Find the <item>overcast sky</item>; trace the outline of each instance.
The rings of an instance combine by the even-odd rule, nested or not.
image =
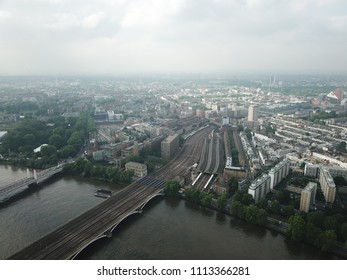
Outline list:
[[[192,73],[243,72],[247,71],[267,73],[286,72],[300,72],[347,73],[347,0],[139,0],[0,0],[0,75],[22,74],[27,75],[150,73],[165,73],[169,72]]]

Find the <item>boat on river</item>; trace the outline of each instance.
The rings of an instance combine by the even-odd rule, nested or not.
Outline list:
[[[101,189],[97,189],[99,190],[95,191],[94,195],[98,197],[107,198],[111,197],[112,196],[112,192],[109,190]]]

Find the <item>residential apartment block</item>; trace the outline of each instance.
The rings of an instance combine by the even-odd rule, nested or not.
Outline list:
[[[321,167],[320,170],[319,180],[323,194],[327,203],[333,203],[335,200],[336,190],[336,186],[332,177],[329,171],[325,168]]]
[[[314,202],[315,202],[315,199],[317,187],[317,183],[311,182],[310,181],[302,191],[301,193],[300,206],[300,210],[305,212],[308,213],[312,207]]]
[[[269,171],[269,175],[271,180],[270,187],[272,189],[280,183],[284,178],[288,176],[290,168],[290,161],[286,159],[285,159],[282,161],[274,167]]]
[[[249,194],[251,194],[255,202],[256,203],[267,194],[270,190],[270,184],[271,180],[269,175],[268,174],[264,174],[263,176],[254,181],[253,182],[249,188],[248,191]]]
[[[305,165],[304,171],[304,175],[308,177],[314,178],[318,178],[319,174],[319,166],[317,165],[315,165],[307,163]]]

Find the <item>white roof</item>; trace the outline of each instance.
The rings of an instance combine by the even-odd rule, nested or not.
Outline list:
[[[0,131],[0,138],[1,138],[8,133],[6,132],[8,131]]]
[[[47,144],[42,144],[42,145],[35,149],[34,148],[34,153],[40,152],[42,147],[45,146],[49,145]]]

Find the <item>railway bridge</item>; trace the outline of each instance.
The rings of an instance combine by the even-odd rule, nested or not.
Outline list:
[[[55,260],[62,259],[73,259],[85,248],[90,244],[99,239],[111,235],[112,233],[122,221],[131,215],[142,212],[142,210],[147,203],[156,196],[162,195],[166,181],[174,178],[185,173],[194,163],[198,161],[200,154],[200,150],[204,140],[212,130],[211,126],[199,131],[187,139],[185,144],[175,158],[167,165],[152,174],[128,186],[98,205],[84,213],[57,229],[38,240],[32,244],[11,256],[9,259],[51,259]]]

